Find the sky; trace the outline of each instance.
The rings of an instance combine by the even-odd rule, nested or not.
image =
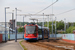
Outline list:
[[[19,11],[18,10],[17,14],[34,14],[38,12],[46,7],[51,4],[52,4],[52,0],[0,0],[0,22],[4,22],[5,20],[5,7],[10,7],[10,9],[6,9],[6,12],[13,12],[11,11],[16,9],[14,8],[18,8],[19,10],[23,10],[21,12]],[[57,21],[64,20],[64,18],[66,18],[66,22],[75,22],[75,10],[68,12],[60,15],[56,15],[64,12],[75,8],[75,0],[58,0],[58,2],[53,5],[53,14],[56,16],[53,16],[53,20],[55,20],[55,17],[57,17]],[[42,13],[47,14],[52,14],[52,6],[47,9],[39,13],[40,14],[44,14]],[[41,18],[44,16],[32,16],[30,17],[29,16],[25,17],[25,20],[23,21],[27,22],[31,22],[32,21],[28,19],[31,18],[31,17],[34,18]],[[7,19],[7,21],[8,23],[11,18],[12,20],[12,15],[7,13],[6,15]],[[17,21],[21,21],[22,23],[23,19],[23,16],[17,16]],[[42,19],[39,19],[39,21],[42,21]],[[56,0],[53,0],[54,3]],[[15,16],[14,14],[14,18],[15,20]],[[47,18],[46,15],[45,18]],[[14,13],[15,15],[15,12]]]

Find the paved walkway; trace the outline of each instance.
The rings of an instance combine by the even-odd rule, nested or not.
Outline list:
[[[5,43],[0,43],[0,50],[22,50],[24,49],[20,46],[19,41],[21,40],[18,40],[18,42],[13,41],[9,41]]]

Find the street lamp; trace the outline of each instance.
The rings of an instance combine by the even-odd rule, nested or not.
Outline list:
[[[16,7],[15,10],[15,18],[16,16],[15,23],[15,42],[17,42],[17,11],[21,11],[22,10],[18,10]]]
[[[6,23],[6,9],[9,9],[9,7],[5,7],[5,43],[6,41],[6,26],[7,28]]]

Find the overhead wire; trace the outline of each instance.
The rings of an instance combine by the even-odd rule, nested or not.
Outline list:
[[[52,15],[53,13],[53,4],[52,6]],[[52,0],[52,4],[53,2],[53,0]]]
[[[36,13],[37,14],[45,10],[57,2],[59,0],[57,0],[54,2],[53,3],[42,10]]]
[[[71,9],[67,11],[57,14],[56,16],[67,13],[71,11],[75,10],[75,8],[73,9]]]

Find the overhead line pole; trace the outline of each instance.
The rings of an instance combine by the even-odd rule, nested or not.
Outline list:
[[[5,43],[6,41],[6,7],[5,9]]]
[[[24,17],[25,17],[27,16],[23,16],[23,27],[24,29]],[[24,34],[24,30],[23,29],[23,34]],[[24,37],[23,36],[23,38],[24,38]]]
[[[64,30],[66,34],[66,18],[64,18]]]
[[[15,42],[17,42],[17,8],[15,8],[15,18],[16,16],[15,23]]]
[[[56,35],[56,16],[55,19],[55,40],[57,38]]]
[[[14,13],[12,13],[12,35],[13,33],[13,29],[14,31],[13,24]]]
[[[16,7],[15,10],[15,18],[16,16],[15,21],[15,42],[17,42],[17,11],[21,11],[22,10],[18,10]]]
[[[52,19],[52,38],[54,36],[53,33],[53,16]]]
[[[49,16],[48,15],[48,20],[47,27],[49,28]],[[49,33],[49,29],[48,30],[48,40],[49,42],[49,37],[50,37]]]
[[[42,29],[42,36],[42,37],[44,41],[44,29]],[[43,15],[43,19],[42,28],[44,27],[44,12]]]
[[[7,42],[6,33],[7,33],[6,30],[7,32],[6,26],[7,28],[6,19],[6,9],[10,8],[9,7],[5,7],[5,42]]]
[[[23,17],[23,30],[24,28],[24,15]],[[23,31],[23,36],[24,34],[24,29]],[[23,37],[24,39],[24,36]]]
[[[44,12],[43,14],[43,28],[44,26]]]

